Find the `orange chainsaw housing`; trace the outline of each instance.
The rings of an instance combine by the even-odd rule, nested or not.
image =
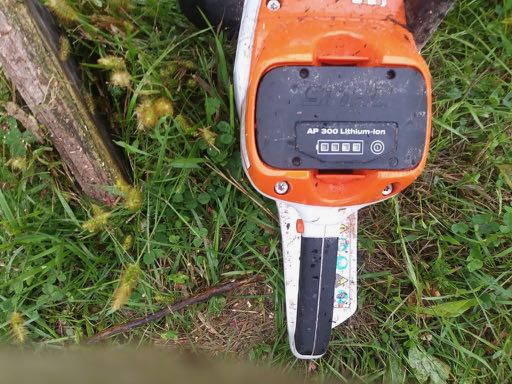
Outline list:
[[[256,103],[259,82],[268,71],[280,66],[303,65],[321,66],[402,67],[412,68],[422,75],[426,83],[428,107],[427,130],[425,141],[427,150],[431,134],[431,80],[428,67],[418,51],[412,35],[405,27],[406,19],[403,0],[387,0],[386,6],[369,5],[367,0],[360,4],[353,4],[351,0],[281,0],[281,8],[277,11],[270,11],[263,0],[255,29],[248,93],[247,91],[244,138],[246,147],[245,167],[255,187],[263,194],[274,199],[308,205],[337,207],[363,205],[389,198],[381,193],[389,184],[393,186],[392,196],[408,186],[419,176],[425,165],[428,151],[424,151],[419,165],[412,169],[398,171],[356,170],[349,172],[329,174],[315,170],[283,170],[270,167],[261,160],[257,150],[255,117]],[[276,193],[274,187],[280,180],[289,183],[289,190],[284,196]]]

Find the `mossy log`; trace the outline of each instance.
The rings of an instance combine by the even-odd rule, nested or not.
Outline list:
[[[106,190],[120,179],[127,180],[124,164],[113,145],[105,124],[91,112],[80,90],[80,82],[76,68],[72,59],[59,60],[59,34],[51,14],[36,0],[0,0],[0,63],[5,74],[13,81],[17,90],[38,121],[46,127],[54,146],[84,192],[93,198],[110,205],[117,199]]]

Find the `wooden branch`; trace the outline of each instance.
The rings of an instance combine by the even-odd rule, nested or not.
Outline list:
[[[446,15],[453,6],[456,0],[405,0],[407,23],[409,29],[415,37],[416,43],[419,49],[423,48],[430,39],[439,26]]]
[[[172,314],[194,304],[200,303],[208,300],[213,297],[222,295],[246,285],[258,282],[264,279],[260,276],[257,277],[238,281],[229,282],[223,285],[217,286],[173,304],[147,316],[138,318],[123,324],[118,325],[108,328],[86,340],[86,343],[91,344],[105,339],[115,335],[127,332],[133,329],[150,323]]]
[[[107,204],[113,204],[116,199],[107,192],[105,187],[114,185],[117,179],[127,180],[125,168],[109,136],[105,126],[97,117],[92,114],[80,92],[80,83],[77,71],[72,59],[61,61],[58,54],[58,33],[51,16],[38,0],[0,0],[0,63],[4,72],[12,81],[37,120],[46,127],[55,147],[85,193],[90,196]]]

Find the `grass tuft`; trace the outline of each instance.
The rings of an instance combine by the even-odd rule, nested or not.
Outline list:
[[[101,231],[105,229],[109,223],[109,220],[111,216],[111,212],[107,212],[97,205],[92,205],[93,216],[89,220],[85,221],[82,225],[83,229],[84,229],[91,233],[95,233]]]
[[[13,312],[10,318],[10,325],[13,338],[17,344],[24,344],[27,338],[28,332],[25,326],[25,322],[22,315],[18,312]]]
[[[130,73],[126,71],[124,71],[116,70],[111,73],[110,78],[110,83],[114,86],[122,88],[130,88],[132,83],[132,79]]]
[[[138,284],[140,272],[140,268],[138,264],[131,264],[124,270],[119,280],[119,284],[113,295],[112,309],[116,311],[123,307],[131,296],[134,289]]]
[[[60,21],[68,25],[72,23],[78,22],[79,18],[78,12],[65,0],[46,0],[45,4],[50,10],[54,15],[58,17]]]

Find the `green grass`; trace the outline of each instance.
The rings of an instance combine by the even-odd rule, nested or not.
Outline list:
[[[108,343],[176,344],[213,353],[233,355],[313,376],[326,376],[345,381],[355,377],[365,382],[504,383],[512,381],[512,32],[512,1],[461,0],[423,53],[434,77],[434,134],[427,170],[403,195],[360,212],[360,308],[355,317],[335,330],[329,353],[314,369],[292,357],[287,345],[280,243],[274,205],[252,190],[241,168],[238,135],[230,77],[234,46],[209,30],[197,31],[180,15],[174,1],[134,1],[129,16],[99,0],[72,1],[82,22],[67,27],[74,54],[83,69],[84,92],[93,94],[99,111],[107,116],[133,169],[132,177],[142,194],[141,208],[134,213],[121,205],[113,209],[107,226],[93,235],[81,227],[92,215],[92,203],[79,192],[49,143],[37,145],[16,121],[0,113],[0,253],[0,339],[13,342],[8,321],[15,310],[25,316],[29,344],[35,347],[63,347],[132,316],[148,314],[170,301],[229,279],[258,274],[266,277],[265,286],[239,292],[236,302],[249,312],[238,320],[246,325],[243,332],[229,321],[234,298],[216,299],[113,340]],[[176,114],[187,116],[193,127],[187,127],[172,118],[162,119],[154,129],[138,130],[136,107],[144,99],[162,96],[172,99]],[[138,261],[143,273],[125,308],[116,312],[111,311],[112,297],[123,269]],[[123,57],[133,82],[131,91],[108,85],[109,72],[98,67],[97,59],[108,54]],[[0,102],[15,98],[8,80],[0,76]],[[26,165],[16,170],[12,158],[26,158]],[[128,235],[134,239],[131,249],[122,246]],[[129,29],[119,23],[128,19]]]

